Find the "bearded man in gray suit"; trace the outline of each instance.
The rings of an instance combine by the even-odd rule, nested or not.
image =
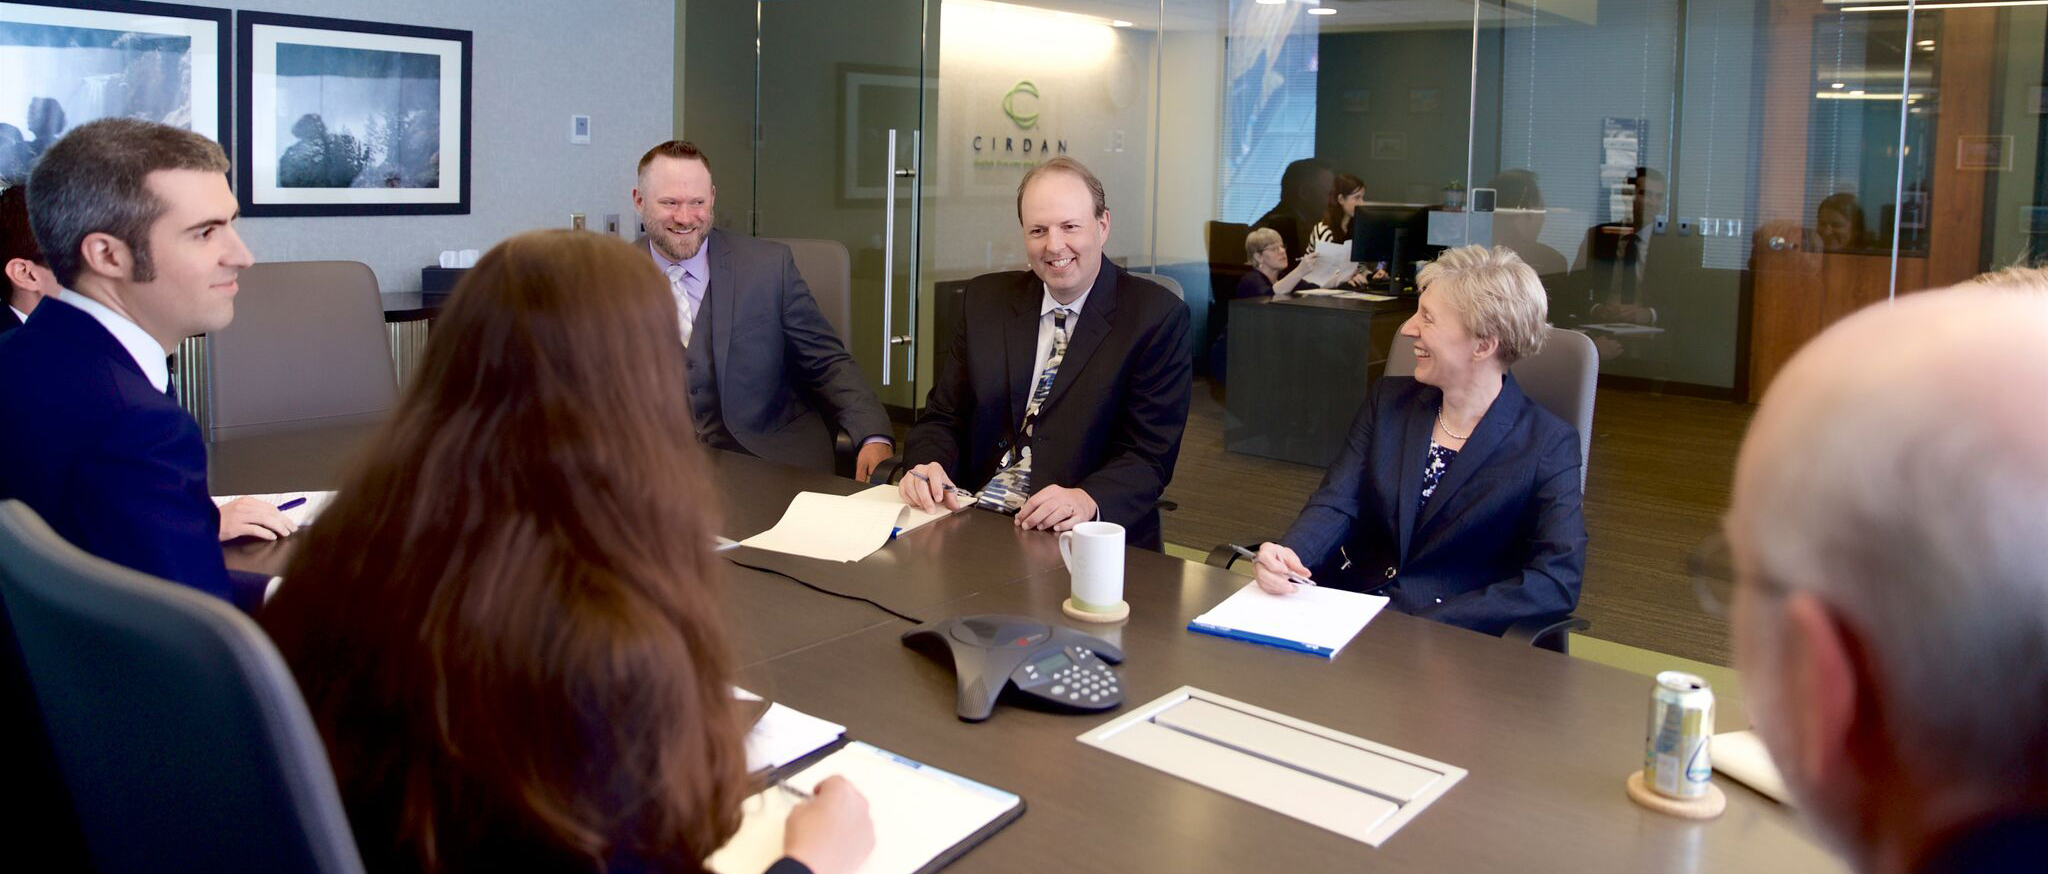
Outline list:
[[[669,141],[653,147],[640,159],[633,203],[648,233],[638,241],[667,278],[676,301],[689,371],[689,399],[699,438],[710,447],[743,452],[782,463],[827,471],[833,470],[833,424],[860,445],[854,476],[863,481],[893,453],[890,424],[885,410],[808,289],[786,245],[713,229],[715,190],[707,157],[689,141]]]

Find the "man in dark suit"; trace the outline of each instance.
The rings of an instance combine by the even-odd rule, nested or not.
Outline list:
[[[1607,223],[1588,228],[1569,277],[1557,284],[1560,324],[1624,325],[1658,329],[1650,333],[1620,333],[1589,331],[1604,358],[1625,357],[1664,360],[1672,356],[1671,344],[1685,331],[1690,317],[1686,306],[1691,276],[1703,268],[1703,241],[1699,233],[1655,233],[1655,220],[1666,212],[1667,192],[1665,175],[1653,168],[1639,167],[1628,177],[1631,193],[1631,215],[1628,221]]]
[[[1187,305],[1163,287],[1128,274],[1101,254],[1111,222],[1101,184],[1085,167],[1069,158],[1056,158],[1025,173],[1017,201],[1031,270],[983,275],[970,282],[948,357],[940,365],[926,407],[906,442],[905,462],[916,466],[899,483],[906,500],[921,509],[962,506],[969,499],[952,490],[956,481],[979,488],[975,504],[1014,515],[1022,528],[1064,530],[1094,518],[1125,525],[1130,544],[1159,549],[1162,543],[1157,501],[1171,478],[1189,409],[1191,368]]]
[[[5,274],[6,307],[0,314],[0,336],[20,326],[43,298],[56,296],[61,290],[36,244],[28,218],[25,185],[16,185],[0,191],[0,271]]]
[[[715,193],[707,158],[691,142],[669,141],[651,148],[640,161],[633,202],[649,234],[638,241],[668,279],[676,297],[689,370],[690,401],[699,436],[707,445],[747,453],[787,464],[827,471],[833,470],[833,425],[860,443],[854,477],[863,480],[892,453],[891,427],[883,406],[810,293],[786,246],[713,228]]]
[[[188,336],[224,328],[232,319],[238,272],[253,260],[232,226],[239,207],[225,180],[228,163],[217,144],[189,131],[137,120],[107,119],[79,127],[43,154],[29,183],[30,220],[51,270],[65,291],[42,302],[23,326],[0,339],[0,373],[35,373],[36,378],[0,380],[0,445],[36,448],[29,460],[0,467],[0,498],[22,499],[70,543],[113,562],[223,597],[249,609],[261,602],[261,580],[251,577],[232,588],[218,541],[247,527],[288,534],[292,523],[262,501],[239,501],[243,518],[226,526],[208,494],[205,449],[196,423],[168,394],[167,350]]]

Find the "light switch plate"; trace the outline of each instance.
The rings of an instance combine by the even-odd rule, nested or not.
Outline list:
[[[569,140],[570,144],[587,145],[591,143],[591,116],[578,114],[580,115],[571,115],[569,127]]]
[[[572,230],[586,230],[586,215],[583,213],[571,213],[570,218]]]

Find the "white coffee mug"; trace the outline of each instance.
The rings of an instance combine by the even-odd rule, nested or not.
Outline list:
[[[1123,602],[1125,529],[1116,523],[1092,521],[1082,523],[1059,535],[1060,553],[1072,579],[1071,590],[1075,605],[1085,610],[1100,613],[1111,612]]]

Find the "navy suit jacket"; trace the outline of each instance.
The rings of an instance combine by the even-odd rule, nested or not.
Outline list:
[[[12,308],[5,305],[4,301],[0,301],[0,335],[4,335],[21,326],[22,322],[14,313]]]
[[[148,574],[205,591],[235,602],[218,540],[219,514],[208,493],[205,447],[196,421],[170,397],[154,388],[127,350],[94,317],[60,300],[45,299],[22,327],[0,338],[0,373],[34,375],[0,381],[0,444],[15,450],[9,464],[0,467],[0,499],[20,499],[43,517],[60,536],[89,553]]]
[[[1528,399],[1508,374],[1501,392],[1449,466],[1427,504],[1419,509],[1422,477],[1442,392],[1408,377],[1382,378],[1356,416],[1345,448],[1281,543],[1295,550],[1319,582],[1357,590],[1382,589],[1399,611],[1498,635],[1519,619],[1566,615],[1578,603],[1587,541],[1581,507],[1579,438],[1574,428]]]
[[[1103,520],[1126,526],[1128,544],[1158,549],[1162,543],[1157,503],[1173,473],[1189,410],[1192,367],[1188,306],[1161,285],[1133,276],[1104,257],[1034,431],[1032,481],[1083,489],[1096,502]],[[977,276],[964,292],[962,311],[946,361],[940,362],[925,410],[909,434],[904,452],[906,466],[937,461],[963,488],[978,489],[992,477],[1020,427],[1032,389],[1044,291],[1042,280],[1028,270]]]
[[[786,464],[831,472],[834,467],[834,440],[824,413],[858,445],[869,436],[893,437],[886,411],[809,290],[786,245],[713,229],[705,240],[709,274],[702,314],[711,318],[713,362],[721,423],[750,454]],[[647,252],[648,238],[642,237],[636,245]]]

